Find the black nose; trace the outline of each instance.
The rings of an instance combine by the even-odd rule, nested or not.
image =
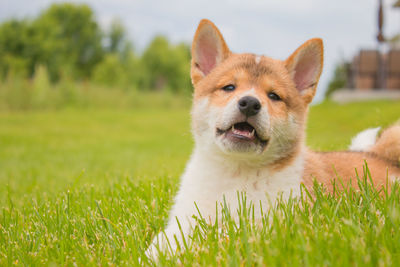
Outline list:
[[[260,110],[261,108],[261,104],[257,98],[250,96],[244,96],[246,97],[242,97],[238,102],[238,107],[241,112],[242,113],[248,117],[256,115]]]

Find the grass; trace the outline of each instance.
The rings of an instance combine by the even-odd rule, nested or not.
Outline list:
[[[155,107],[143,105],[129,109],[110,109],[90,108],[32,111],[1,111],[0,116],[0,240],[0,266],[15,265],[43,266],[48,265],[130,265],[150,264],[143,254],[152,237],[164,226],[182,172],[193,145],[190,133],[189,110],[187,105]],[[391,194],[384,197],[365,184],[360,192],[348,191],[336,197],[326,196],[318,186],[314,205],[299,199],[283,203],[271,212],[270,219],[265,219],[261,226],[252,222],[250,210],[243,195],[242,221],[236,226],[227,213],[221,227],[200,223],[193,248],[169,258],[161,256],[160,265],[175,265],[178,261],[184,265],[222,265],[229,266],[276,265],[293,266],[316,265],[323,266],[394,265],[400,261],[400,190],[396,187]],[[325,150],[345,149],[353,135],[364,128],[390,124],[400,118],[400,102],[380,102],[343,105],[327,103],[313,107],[310,112],[307,141],[312,148]]]

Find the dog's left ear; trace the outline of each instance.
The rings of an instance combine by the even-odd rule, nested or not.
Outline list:
[[[323,63],[323,44],[322,39],[316,38],[310,40],[306,42],[302,45],[285,61],[285,65],[294,82],[297,89],[306,103],[310,103],[314,97],[320,76],[322,71]]]
[[[222,35],[216,26],[210,21],[206,19],[202,19],[196,31],[192,45],[192,53],[191,76],[193,84],[195,84],[211,72],[214,68],[228,57],[231,53]]]

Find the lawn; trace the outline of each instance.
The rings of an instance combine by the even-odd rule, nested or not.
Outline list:
[[[0,117],[0,266],[15,265],[130,265],[149,264],[143,253],[152,237],[163,227],[179,183],[179,177],[189,157],[193,144],[190,132],[190,119],[187,105],[167,107],[142,106],[135,108],[111,109],[87,108],[50,111],[1,111]],[[240,225],[235,225],[228,218],[223,224],[222,231],[215,225],[202,225],[203,234],[196,234],[193,247],[168,259],[162,256],[160,260],[162,265],[173,265],[178,261],[185,265],[224,265],[228,266],[257,265],[303,266],[308,265],[371,265],[393,265],[400,262],[400,191],[396,190],[384,199],[367,187],[359,192],[350,192],[334,198],[318,193],[313,207],[300,200],[293,200],[272,211],[272,219],[264,221],[261,227],[253,224],[250,216],[244,214]],[[345,149],[353,135],[366,127],[386,126],[400,118],[400,102],[376,102],[339,105],[327,102],[311,108],[307,133],[307,143],[314,149],[326,150]]]

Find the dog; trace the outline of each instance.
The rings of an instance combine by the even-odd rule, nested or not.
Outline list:
[[[370,129],[359,134],[353,141],[352,151],[338,152],[313,152],[304,145],[305,129],[308,107],[314,97],[323,65],[323,41],[317,38],[308,40],[284,61],[273,59],[265,56],[250,54],[236,54],[231,52],[218,28],[210,21],[204,19],[200,23],[195,34],[192,46],[191,77],[194,90],[192,113],[192,130],[195,142],[194,151],[181,178],[180,188],[175,200],[166,229],[156,237],[147,251],[148,257],[157,257],[158,251],[168,249],[173,252],[182,239],[190,236],[190,232],[195,222],[193,215],[199,215],[208,220],[215,222],[217,203],[226,202],[232,211],[238,208],[238,192],[246,192],[246,198],[254,204],[255,216],[261,217],[261,208],[265,209],[279,196],[286,200],[291,196],[300,196],[301,184],[312,191],[314,179],[325,186],[329,192],[333,190],[332,179],[339,176],[344,184],[351,184],[357,188],[356,169],[362,173],[364,162],[367,161],[375,186],[383,186],[388,178],[392,181],[400,176],[399,160],[400,156],[400,125],[394,125],[384,131],[376,141],[379,129]]]

